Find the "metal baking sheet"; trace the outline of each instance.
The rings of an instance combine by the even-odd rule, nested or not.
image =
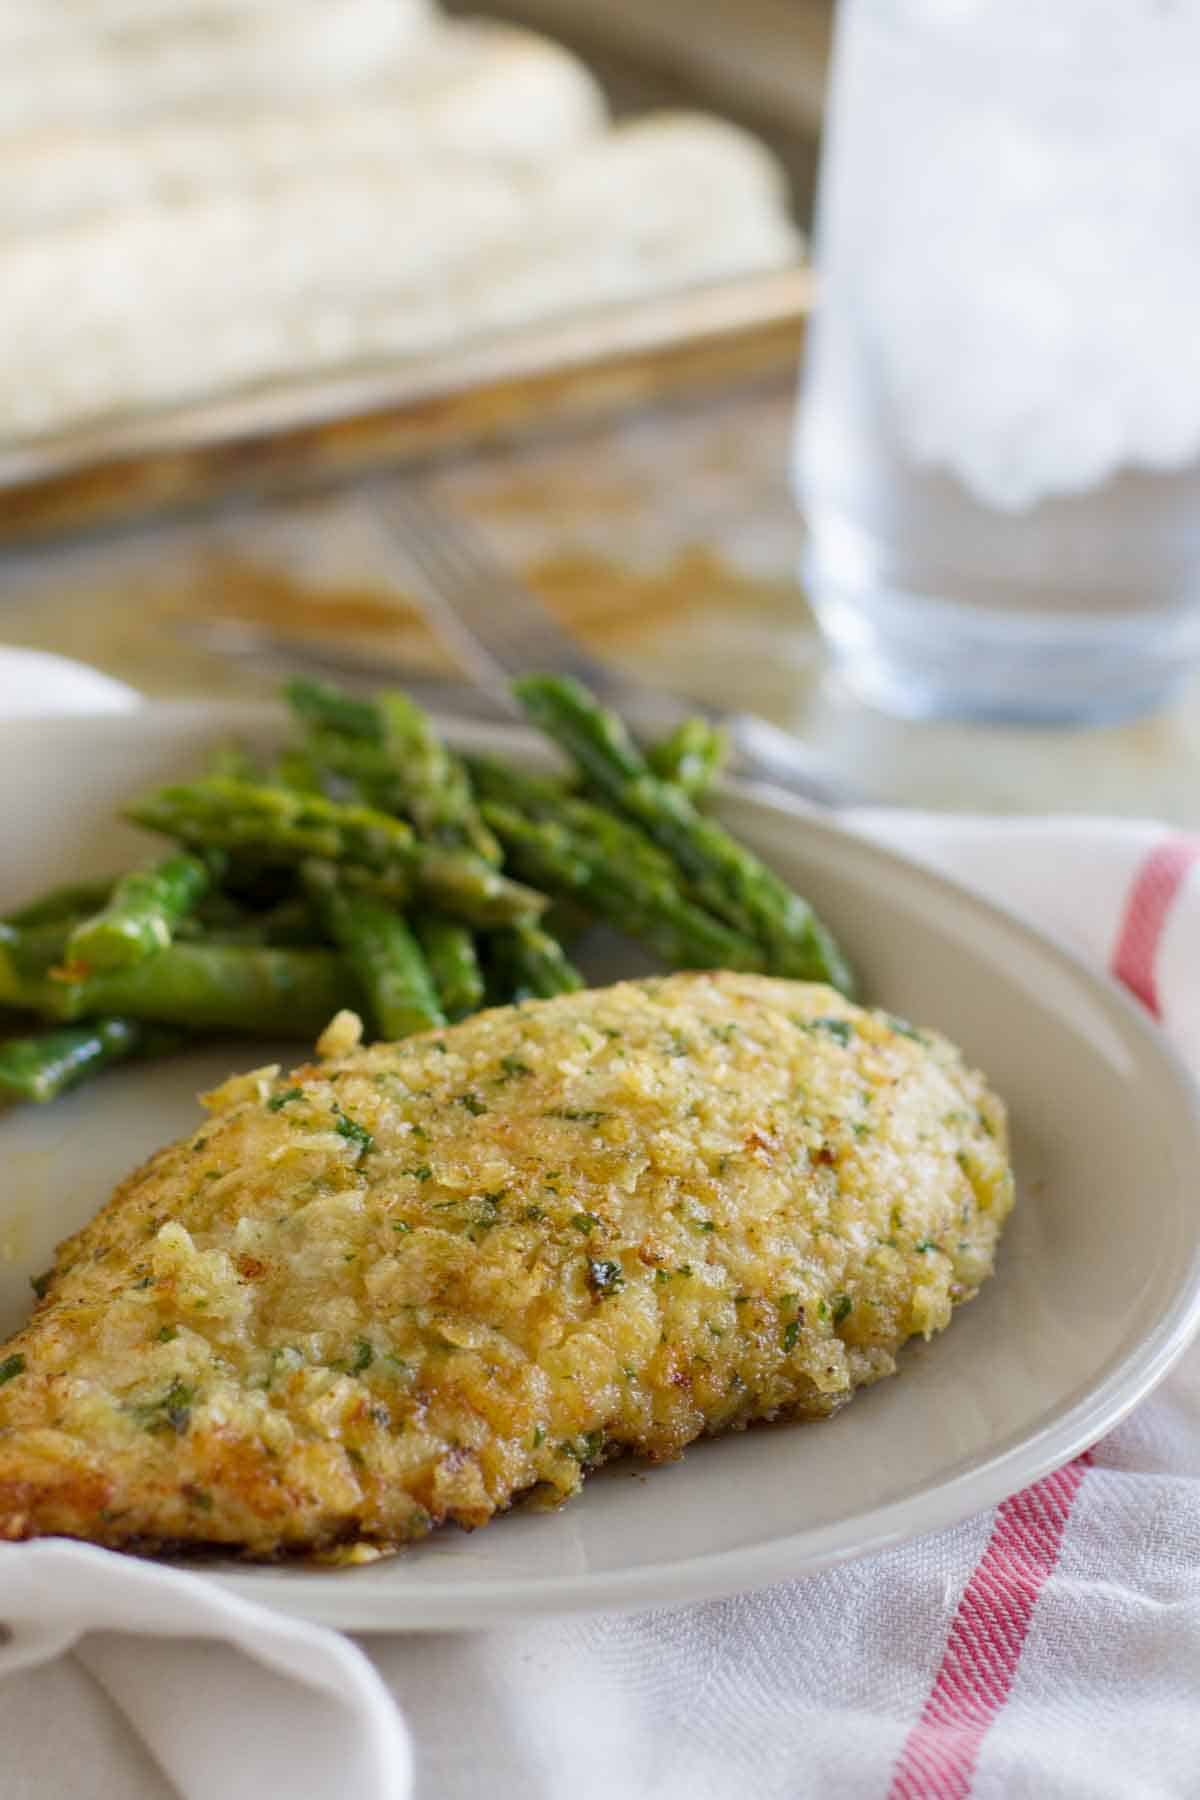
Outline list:
[[[420,461],[671,394],[753,377],[797,357],[811,299],[811,274],[795,267],[560,319],[443,353],[317,377],[282,380],[211,400],[106,422],[0,448],[0,540],[11,542],[111,525],[214,502],[230,494],[264,494],[345,477],[381,464]]]

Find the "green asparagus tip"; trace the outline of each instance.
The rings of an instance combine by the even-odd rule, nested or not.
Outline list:
[[[384,735],[383,723],[375,706],[369,701],[360,699],[325,683],[297,677],[284,684],[284,697],[291,710],[303,721],[325,727],[350,737],[376,742],[381,741]]]

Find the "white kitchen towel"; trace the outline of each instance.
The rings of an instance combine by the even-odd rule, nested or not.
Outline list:
[[[812,1792],[839,1800],[1190,1800],[1200,1789],[1200,1352],[1195,1348],[1156,1394],[1090,1453],[990,1512],[879,1557],[734,1600],[631,1617],[552,1621],[464,1635],[345,1639],[233,1599],[196,1577],[61,1542],[0,1547],[0,1675],[0,1800],[168,1800],[238,1800],[286,1794],[308,1800],[559,1800],[798,1800]],[[1016,821],[862,813],[852,823],[1011,904],[1125,980],[1200,1070],[1200,844],[1155,825],[1085,819]]]

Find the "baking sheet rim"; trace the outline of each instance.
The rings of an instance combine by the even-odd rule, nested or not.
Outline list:
[[[208,400],[128,416],[0,447],[0,490],[53,481],[98,465],[157,454],[177,454],[360,418],[506,380],[528,378],[761,329],[806,315],[812,304],[812,274],[808,265],[798,265],[576,314],[425,356],[400,359],[331,374],[275,381]]]

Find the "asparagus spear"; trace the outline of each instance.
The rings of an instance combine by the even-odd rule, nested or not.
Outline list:
[[[501,802],[484,802],[484,816],[503,843],[511,864],[527,879],[551,892],[582,900],[590,910],[621,931],[640,940],[671,966],[686,968],[723,968],[763,971],[767,959],[761,947],[689,901],[672,882],[631,862],[612,862],[601,845],[574,833],[563,823],[534,819]]]
[[[312,862],[304,868],[305,881],[333,939],[356,976],[366,998],[373,1024],[380,1037],[396,1039],[446,1023],[429,970],[416,940],[400,915],[370,896],[345,893],[339,886],[336,867]]]
[[[375,707],[370,701],[358,699],[330,685],[306,678],[294,678],[285,685],[284,697],[292,710],[303,722],[368,742],[380,742],[384,736],[383,728]]]
[[[423,838],[449,846],[463,844],[493,863],[499,861],[499,848],[479,818],[461,762],[441,741],[426,714],[403,692],[387,691],[370,701],[355,698],[325,684],[297,678],[285,690],[291,708],[308,727],[302,760],[312,769],[325,769],[359,785],[367,802],[383,811],[402,813],[411,818]]]
[[[62,960],[72,931],[78,922],[76,918],[69,917],[20,928],[0,923],[0,993],[6,985],[44,978]]]
[[[271,770],[272,784],[303,793],[315,794],[345,802],[364,804],[368,801],[359,782],[330,771],[309,748],[289,748],[278,756]]]
[[[210,776],[231,778],[253,782],[261,778],[256,762],[244,745],[236,741],[229,741],[218,747],[210,757],[207,772]]]
[[[335,783],[356,792],[369,804],[383,812],[401,814],[412,821],[422,839],[448,847],[463,845],[493,864],[500,860],[497,843],[480,820],[462,764],[439,741],[426,718],[403,695],[382,696],[378,706],[386,738],[381,744],[323,729],[313,729],[306,737],[304,750],[285,759],[284,774],[294,769],[303,776],[303,786],[333,793]]]
[[[18,928],[32,927],[55,922],[70,917],[83,917],[105,905],[114,885],[114,880],[69,883],[55,888],[6,917],[3,923]]]
[[[513,882],[470,851],[421,845],[406,823],[368,807],[338,803],[316,795],[228,780],[210,780],[162,789],[129,808],[128,816],[136,823],[194,846],[218,847],[252,854],[264,862],[300,863],[310,858],[338,863],[347,882],[402,905],[418,893],[444,912],[488,926],[541,912],[545,898]]]
[[[174,925],[195,907],[209,890],[212,878],[208,864],[197,856],[181,853],[168,857],[151,868],[129,874],[118,881],[105,908],[75,927],[66,946],[68,963],[99,971],[131,966],[169,945]]]
[[[433,916],[416,922],[415,930],[443,1010],[449,1020],[453,1022],[475,1011],[482,1005],[485,995],[485,985],[473,935],[467,927],[449,919]]]
[[[767,968],[767,955],[759,945],[690,901],[681,889],[678,871],[669,857],[640,830],[601,806],[565,792],[556,781],[513,770],[489,758],[472,758],[470,768],[478,790],[486,797],[484,810],[505,845],[512,865],[535,883],[560,896],[574,896],[615,927],[643,940],[670,964],[681,967],[727,967],[761,972]]]
[[[422,861],[422,892],[442,912],[479,926],[494,926],[540,914],[548,906],[547,896],[518,883],[462,852],[441,852],[426,847]],[[404,909],[413,896],[412,877],[396,870],[374,871],[344,862],[339,867],[342,884],[347,890],[368,893]]]
[[[385,746],[327,730],[313,729],[307,734],[303,748],[280,759],[279,771],[283,784],[341,799],[352,798],[383,813],[404,816],[415,825],[412,783],[406,773],[398,770]],[[460,834],[453,841],[462,842]]]
[[[559,824],[594,850],[602,847],[608,861],[637,869],[647,880],[668,884],[674,892],[679,890],[679,873],[671,858],[639,828],[605,807],[569,791],[554,779],[531,775],[488,757],[475,757],[469,764],[477,789],[485,799],[512,806],[538,820]]]
[[[425,714],[403,693],[389,692],[379,695],[377,705],[383,728],[385,749],[399,779],[408,787],[405,809],[424,838],[447,845],[464,843],[489,862],[500,861],[499,846],[480,820],[466,772],[460,759],[444,746]]]
[[[808,906],[750,852],[715,823],[699,814],[685,793],[654,775],[618,717],[598,705],[583,685],[567,677],[530,676],[515,683],[515,693],[531,719],[559,743],[606,799],[638,824],[673,857],[692,896],[739,931],[761,943],[767,951],[769,972],[801,979],[826,981],[849,995],[853,990],[853,975],[833,939]]]
[[[75,919],[50,922],[21,929],[0,922],[0,1008],[51,1017],[61,1016],[61,985],[51,980],[51,973],[60,961]]]
[[[684,720],[670,735],[648,749],[646,759],[651,771],[661,779],[683,790],[695,801],[710,789],[722,771],[728,752],[727,736],[723,730],[700,716]]]
[[[147,1029],[132,1020],[108,1018],[0,1043],[0,1100],[46,1103],[101,1070],[149,1047]],[[164,1034],[158,1034],[158,1048]]]
[[[307,896],[294,894],[264,909],[248,910],[229,904],[208,912],[202,907],[182,921],[175,931],[173,941],[212,942],[228,945],[288,947],[311,947],[327,940]],[[213,899],[225,900],[223,894]]]
[[[530,773],[487,755],[469,755],[465,760],[467,770],[479,800],[509,804],[537,816],[563,817],[566,805],[588,806],[587,822],[594,822],[590,816],[602,810],[583,799],[556,777]],[[608,812],[603,815],[629,832],[635,830]],[[662,856],[642,835],[642,840],[655,856]],[[582,827],[586,815],[579,813],[574,816]]]
[[[286,949],[178,943],[131,967],[92,975],[81,981],[63,981],[48,973],[22,972],[0,941],[0,1004],[29,1010],[49,1019],[70,1022],[96,1017],[117,1016],[174,1024],[199,1030],[210,1029],[289,1037],[315,1037],[341,1006],[358,1004],[358,988],[352,974],[331,950]]]
[[[536,925],[521,922],[492,934],[493,955],[512,1000],[519,1001],[531,998],[548,998],[557,994],[577,991],[584,985],[582,977],[555,939]]]
[[[390,692],[377,697],[371,729],[356,702],[349,733],[339,729],[338,696],[326,688],[314,694],[310,685],[301,696],[314,723],[307,734],[304,760],[325,779],[352,784],[366,801],[381,812],[406,814],[432,855],[461,846],[474,850],[487,863],[500,864],[500,847],[480,817],[464,766],[441,742],[424,714],[404,695]],[[484,996],[483,978],[472,936],[464,926],[442,916],[416,925],[418,939],[446,1016],[460,1017],[477,1008]],[[447,873],[446,861],[433,864]]]

